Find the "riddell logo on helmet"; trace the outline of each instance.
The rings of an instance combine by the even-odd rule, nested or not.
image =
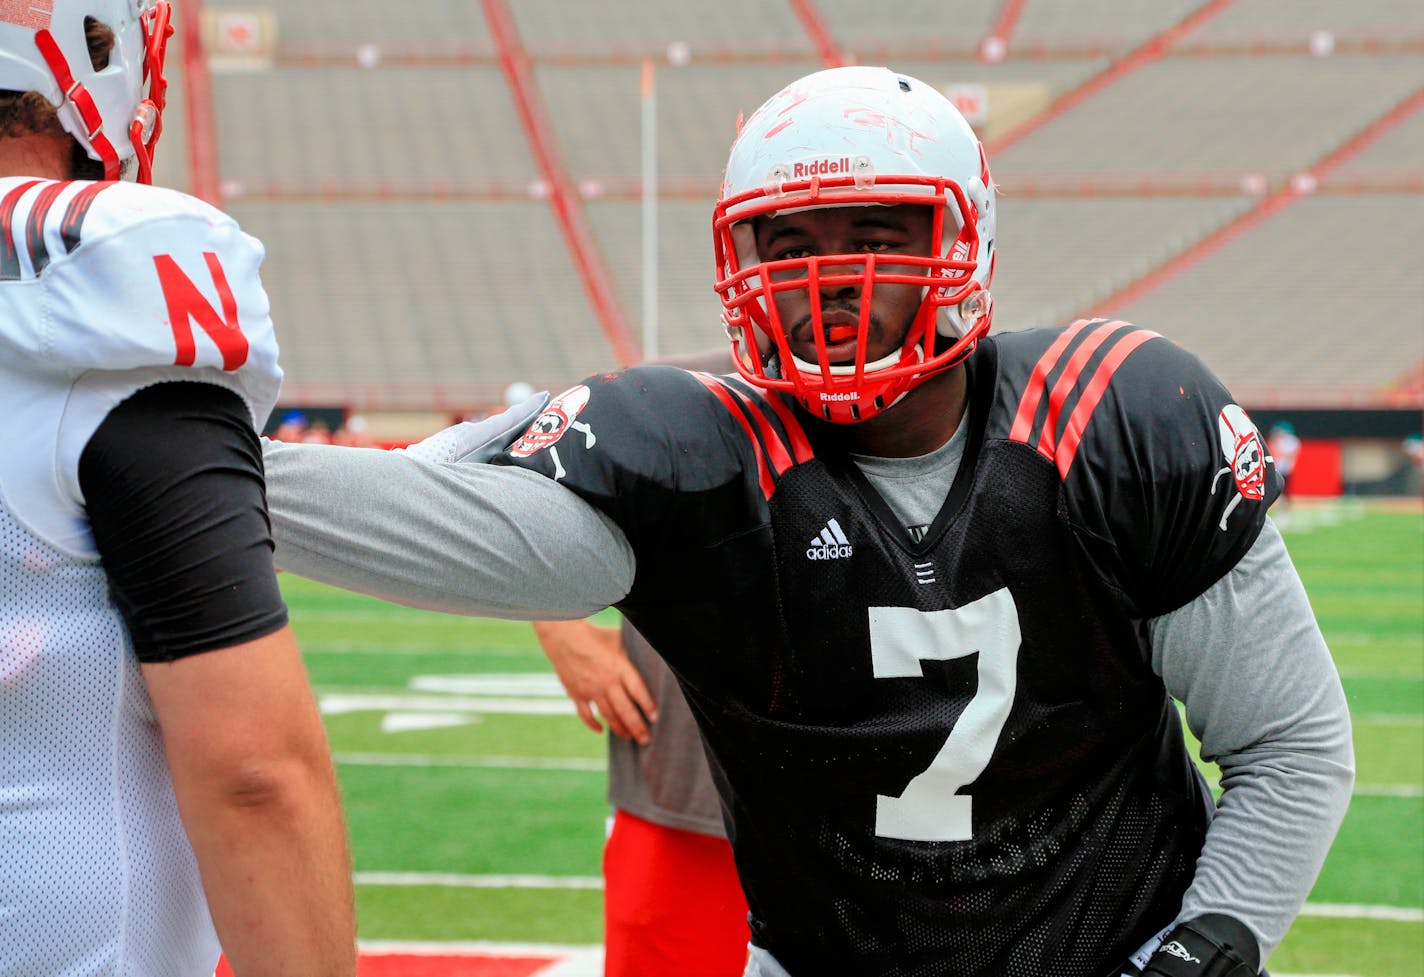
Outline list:
[[[822,402],[836,402],[855,401],[860,399],[860,394],[856,392],[848,393],[823,393],[818,396]]]
[[[820,175],[838,175],[851,173],[851,160],[847,157],[815,160],[804,163],[799,162],[792,165],[792,177],[797,179]]]

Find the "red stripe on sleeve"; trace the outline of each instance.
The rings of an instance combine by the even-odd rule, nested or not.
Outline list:
[[[810,460],[814,457],[814,452],[800,423],[782,398],[774,394],[767,394],[762,397],[781,421],[791,442],[791,449],[797,465]]]
[[[1061,477],[1066,477],[1076,457],[1076,453],[1092,414],[1105,393],[1115,371],[1136,349],[1151,339],[1160,338],[1159,334],[1146,330],[1137,330],[1125,336],[1106,356],[1083,393],[1066,426],[1063,439],[1056,453],[1057,466]]]
[[[61,233],[68,252],[72,253],[80,244],[83,223],[97,195],[107,188],[115,184],[108,182],[94,182],[81,189],[69,202],[61,226]]]
[[[1027,443],[1033,427],[1034,418],[1046,387],[1046,377],[1052,370],[1065,349],[1076,335],[1085,327],[1100,320],[1077,320],[1059,336],[1036,364],[1027,384],[1009,435],[1010,440]]]
[[[753,429],[738,406],[735,396],[709,375],[695,372],[691,374],[719,399],[742,428],[751,443],[753,454],[757,464],[759,485],[766,499],[772,498],[775,488],[774,482]]]
[[[753,419],[762,435],[762,440],[766,447],[767,453],[776,474],[780,475],[793,466],[794,462],[782,439],[765,416],[753,403],[749,396],[733,387],[729,386],[714,376],[712,379],[735,396],[744,406]]]
[[[18,259],[18,244],[12,222],[19,199],[29,190],[41,181],[33,180],[15,186],[0,202],[0,280],[18,280],[20,276],[20,267]]]
[[[1049,407],[1037,449],[1042,456],[1050,460],[1054,459],[1057,447],[1057,430],[1064,403],[1077,384],[1088,362],[1101,346],[1120,328],[1131,328],[1118,319],[1093,329],[1073,353],[1049,396]]]
[[[49,213],[57,199],[70,184],[64,183],[51,183],[43,188],[37,196],[31,208],[26,225],[26,248],[29,255],[34,273],[38,275],[48,266],[50,259],[48,248],[44,238],[44,226]]]

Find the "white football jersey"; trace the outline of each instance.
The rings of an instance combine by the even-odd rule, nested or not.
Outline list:
[[[264,250],[226,215],[186,195],[145,185],[0,179],[0,974],[43,974],[58,977],[208,977],[219,952],[192,852],[180,821],[157,727],[126,628],[112,601],[87,521],[77,474],[79,455],[113,406],[142,388],[172,379],[212,382],[240,394],[260,430],[275,401],[281,378],[267,300],[257,274]]]

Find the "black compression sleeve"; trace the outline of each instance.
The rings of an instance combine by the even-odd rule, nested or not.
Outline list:
[[[212,384],[169,381],[141,390],[113,409],[88,442],[80,460],[78,475],[92,529],[116,604],[125,619],[140,661],[167,661],[260,638],[287,623],[286,608],[276,583],[260,447],[245,405],[235,393]]]

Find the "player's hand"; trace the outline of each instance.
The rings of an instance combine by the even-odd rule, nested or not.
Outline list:
[[[414,444],[398,450],[421,460],[443,463],[462,461],[471,462],[488,461],[507,447],[543,410],[549,399],[547,392],[540,392],[501,412],[477,421],[465,421],[446,428]]]
[[[627,655],[618,629],[597,626],[587,621],[535,622],[534,629],[562,684],[584,724],[595,732],[603,732],[602,718],[614,734],[647,745],[650,739],[649,724],[657,719],[656,705],[641,676]]]
[[[1248,928],[1233,918],[1218,914],[1209,914],[1179,924],[1163,937],[1141,969],[1132,961],[1121,968],[1121,977],[1256,977],[1259,957],[1259,949],[1254,936]],[[1260,977],[1270,977],[1263,969]]]

